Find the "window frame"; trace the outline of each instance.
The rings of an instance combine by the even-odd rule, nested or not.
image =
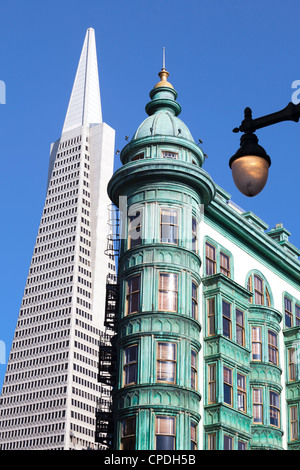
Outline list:
[[[287,292],[283,292],[283,300],[284,324],[284,328],[288,328],[299,327],[300,325],[300,300],[297,299]],[[287,317],[289,318],[290,322],[290,324],[288,324]],[[289,303],[289,307],[288,309],[287,303]]]
[[[197,362],[198,356],[197,352],[193,349],[191,349],[191,387],[193,390],[197,390],[198,388],[197,384],[198,376],[198,371]],[[194,356],[194,360],[193,362],[193,358]]]
[[[203,257],[204,262],[203,263],[203,271],[205,276],[209,276],[217,274],[221,274],[229,278],[233,278],[233,272],[234,262],[232,253],[227,249],[211,238],[207,236],[204,240]],[[227,264],[225,261],[226,258]]]
[[[192,309],[191,311],[192,315],[191,315],[193,319],[197,320],[198,318],[198,284],[192,279],[192,293],[191,297],[192,301]],[[194,295],[194,291],[195,293],[195,298]],[[194,285],[195,287],[194,289],[193,287]]]
[[[231,270],[230,256],[226,254],[221,250],[220,251],[220,272],[226,276],[226,277],[230,278]],[[222,262],[222,256],[228,260],[228,268],[223,265]]]
[[[177,344],[176,342],[164,341],[157,341],[156,348],[156,383],[160,383],[175,384],[177,383]],[[161,345],[170,345],[174,346],[174,357],[173,359],[161,357],[159,354],[159,346]],[[171,368],[174,378],[174,380],[164,380],[158,376],[163,376],[163,374],[166,374],[166,370],[160,370],[159,365],[158,367],[159,362],[160,364],[164,363],[168,363],[167,372],[167,375],[169,375],[169,370],[168,368],[171,364]]]
[[[191,421],[190,430],[191,428],[191,451],[196,451],[197,449],[197,424],[195,422]],[[194,429],[194,433],[193,431]]]
[[[234,450],[234,440],[233,436],[227,435],[229,434],[224,434],[223,439],[223,446],[224,450]],[[228,440],[228,443],[230,443],[230,448],[227,448],[226,444],[225,443],[225,438],[229,439]]]
[[[266,279],[263,274],[257,271],[253,270],[253,271],[249,272],[247,276],[247,282],[246,284],[247,288],[253,295],[250,297],[249,302],[255,305],[265,306],[272,307],[272,300],[270,287]],[[255,280],[256,279],[262,283],[262,287],[260,291]],[[256,301],[258,295],[262,299],[262,303]]]
[[[141,153],[138,153],[132,157],[130,161],[132,162],[133,161],[137,161],[145,158],[145,156],[144,152],[139,152]]]
[[[263,416],[264,408],[263,401],[263,388],[261,387],[253,387],[252,392],[252,404],[253,424],[256,425],[263,424],[264,421]],[[254,409],[256,409],[256,408],[261,410],[259,414],[261,417],[261,421],[255,421],[255,416]],[[261,400],[262,401],[254,401],[255,396],[255,392],[256,392],[258,391],[260,392]]]
[[[141,208],[136,210],[135,214],[140,214],[135,216],[133,215],[129,215],[128,213],[128,241],[127,245],[129,250],[130,249],[137,247],[135,246],[140,246],[143,242],[142,236],[143,218],[143,208],[142,210]],[[132,232],[136,232],[137,234],[137,230],[138,228],[140,232],[140,236],[137,238],[132,238],[131,235]],[[139,223],[138,225],[134,225],[131,229],[131,224],[137,219],[139,219]],[[138,242],[136,241],[141,240]],[[133,245],[132,243],[133,240]]]
[[[207,241],[205,243],[205,274],[207,275],[212,275],[216,274],[217,270],[217,265],[216,256],[217,250],[215,246],[211,243]],[[207,249],[208,247],[213,250],[214,254],[213,257],[210,256]],[[208,271],[210,271],[210,269],[208,269],[208,262],[212,267],[213,265],[213,272],[211,272],[208,274]]]
[[[237,383],[237,409],[242,412],[245,413],[247,412],[247,377],[243,374],[237,371],[237,379],[236,377]],[[244,388],[243,388],[240,386],[239,385],[238,376],[242,377],[244,380]],[[240,407],[239,400],[240,396],[242,398],[243,404],[243,408]]]
[[[197,220],[195,216],[192,216],[192,251],[195,253],[199,252],[198,251],[198,224]],[[195,231],[194,228],[194,221],[195,223]]]
[[[124,348],[123,353],[123,383],[124,387],[137,384],[138,370],[138,345],[139,344],[135,343],[133,344],[128,346]],[[126,351],[131,348],[136,348],[136,361],[126,362]],[[135,371],[135,381],[133,382],[127,382],[126,379],[126,369],[132,368],[130,367],[134,367]]]
[[[273,390],[269,390],[269,417],[270,425],[276,427],[276,428],[280,428],[280,397],[279,393],[278,393]],[[275,406],[275,405],[271,403],[271,394],[272,394],[277,397],[278,401],[278,406]],[[276,419],[278,422],[278,424],[274,424],[270,421],[272,420],[271,415],[272,411],[276,413],[276,418],[273,419]]]
[[[298,406],[297,404],[295,405],[291,405],[290,408],[289,412],[290,420],[290,441],[298,441],[299,439],[299,419]],[[296,415],[293,419],[293,415],[292,411],[295,410],[295,415]],[[293,429],[294,426],[297,429]]]
[[[180,153],[169,150],[161,150],[161,157],[164,158],[174,160],[178,160],[179,154]]]
[[[298,372],[297,361],[294,361],[293,358],[295,358],[296,352],[296,348],[294,347],[290,347],[287,349],[288,369],[288,380],[289,382],[293,382],[297,380],[298,376]]]
[[[241,346],[245,347],[245,312],[241,310],[242,309],[236,307],[235,309],[235,313],[236,331],[236,342]],[[242,315],[242,323],[239,323],[237,319],[238,318],[237,313],[238,312],[240,312]],[[240,333],[241,331],[242,339],[240,343],[238,339],[239,335],[239,331]]]
[[[228,339],[232,339],[232,304],[229,302],[223,299],[222,300],[222,332],[223,336],[227,337]],[[229,335],[225,334],[224,329],[224,324],[225,320],[229,327]],[[229,317],[225,315],[224,310],[224,304],[228,305],[229,307]]]
[[[166,415],[156,415],[155,418],[155,450],[176,450],[176,416]],[[167,434],[169,433],[163,433],[159,432],[158,425],[159,418],[160,419],[165,419],[172,420],[174,424],[173,425],[173,433]],[[171,449],[164,449],[158,448],[157,443],[159,436],[168,436],[172,438],[173,440],[173,448]]]
[[[265,305],[264,300],[264,284],[263,280],[259,275],[254,273],[253,276],[254,283],[253,284],[254,290],[253,288],[254,298],[254,304],[257,305]],[[255,280],[259,280],[257,281],[261,282],[261,289],[260,291],[256,285]],[[256,302],[256,301],[258,297],[261,299],[261,302]]]
[[[257,325],[251,325],[251,353],[252,351],[251,357],[251,361],[260,362],[262,362],[262,358],[263,350],[262,345],[263,347],[262,340],[262,327]],[[253,346],[254,344],[257,345],[259,345],[259,354],[260,358],[254,358],[254,350]],[[259,330],[260,334],[259,335],[259,340],[254,340],[253,335],[253,331],[255,330]]]
[[[179,278],[178,273],[162,271],[158,271],[158,311],[161,311],[173,313],[177,313],[178,311],[178,284]],[[176,289],[172,290],[173,289],[163,289],[163,283],[161,283],[161,277],[164,276],[174,276],[174,279],[176,279]],[[174,297],[173,301],[175,302],[175,310],[171,310],[163,309],[162,307],[164,306],[163,295],[164,294],[170,295],[170,293],[173,293]],[[170,299],[167,301],[170,302]]]
[[[287,328],[293,327],[293,309],[292,300],[288,297],[285,294],[284,299],[284,304],[285,322],[285,327],[289,327]],[[286,303],[288,302],[290,305],[290,310],[288,310]],[[288,326],[287,321],[287,317],[289,318],[290,322],[290,323]]]
[[[216,333],[216,300],[215,296],[210,298],[206,299],[207,311],[207,336],[214,336]],[[211,314],[210,302],[212,302],[213,307],[213,311]],[[212,321],[213,325],[210,325]]]
[[[121,428],[120,449],[123,450],[135,450],[136,448],[136,416],[131,416],[122,420],[121,421]],[[134,420],[134,427],[135,431],[134,434],[130,434],[126,435],[123,434],[123,425],[130,420]],[[134,449],[128,448],[130,449],[124,449],[124,441],[132,439],[134,438]]]
[[[227,366],[223,365],[223,402],[227,405],[231,407],[233,407],[233,369]],[[231,372],[230,373],[231,383],[226,381],[225,380],[225,369],[226,369]],[[226,386],[230,393],[230,402],[229,404],[226,400],[225,402],[225,396],[228,394],[226,393],[225,392],[225,386]]]
[[[300,326],[300,305],[296,300],[295,305],[295,326]]]
[[[217,401],[217,364],[215,363],[211,363],[213,364],[208,364],[208,404],[215,404]],[[213,371],[213,373],[210,372]],[[213,396],[213,401],[212,399]]]
[[[267,330],[268,338],[268,362],[271,364],[278,366],[279,364],[279,357],[278,338],[278,334],[274,331],[270,329]],[[270,336],[276,339],[276,344],[274,344],[271,342],[270,341]],[[272,360],[271,359],[273,354],[275,354],[275,362]]]
[[[217,450],[217,434],[216,432],[212,432],[207,434],[207,446],[208,450]]]
[[[126,301],[125,316],[137,313],[140,311],[141,290],[141,275],[140,273],[131,276],[125,280],[126,282]],[[138,305],[137,310],[131,311],[129,313],[129,298],[134,295],[137,295],[137,303]],[[134,291],[129,291],[129,281],[131,281],[136,278],[140,279],[139,280],[139,289]]]
[[[160,209],[160,217],[159,230],[160,228],[159,239],[160,243],[164,243],[165,244],[178,246],[179,244],[179,237],[180,215],[180,209],[176,207],[161,206]],[[176,213],[176,219],[177,223],[172,223],[168,222],[168,223],[162,221],[163,213],[164,211],[167,212],[171,213],[172,212]],[[165,240],[170,240],[173,239],[171,237],[167,238],[161,236],[165,235],[163,227],[173,227],[174,232],[176,235],[176,237],[172,237],[175,241],[167,241]],[[169,213],[167,217],[171,217]],[[170,231],[168,234],[171,234],[171,229]]]

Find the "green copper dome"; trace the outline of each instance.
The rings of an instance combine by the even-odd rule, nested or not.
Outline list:
[[[169,111],[164,110],[162,111],[157,111],[154,115],[149,117],[144,120],[135,133],[132,140],[143,138],[148,136],[161,135],[171,136],[178,137],[178,136],[188,140],[194,142],[194,140],[187,126],[177,117]]]
[[[159,74],[161,81],[157,83],[150,93],[151,101],[146,106],[146,111],[149,117],[144,120],[135,133],[132,139],[132,141],[150,136],[160,135],[165,136],[179,137],[195,142],[187,126],[177,117],[181,111],[181,105],[176,101],[177,93],[173,87],[167,80],[168,72],[163,68]]]

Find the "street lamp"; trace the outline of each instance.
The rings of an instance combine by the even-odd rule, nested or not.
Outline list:
[[[252,119],[252,112],[249,107],[244,110],[244,119],[238,128],[233,129],[233,132],[244,132],[240,140],[241,145],[237,152],[229,159],[229,165],[232,171],[233,180],[238,188],[245,196],[252,197],[258,194],[264,187],[267,181],[269,169],[271,164],[271,160],[264,149],[258,143],[258,139],[254,132],[258,129],[280,122],[288,120],[298,122],[300,117],[300,103],[297,105],[291,102],[285,108],[280,111],[256,119]]]

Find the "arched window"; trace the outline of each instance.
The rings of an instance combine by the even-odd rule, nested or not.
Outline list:
[[[266,280],[262,274],[256,272],[252,272],[247,278],[247,289],[253,293],[253,297],[250,300],[250,302],[256,305],[262,305],[271,307],[272,302],[271,299],[270,288]]]

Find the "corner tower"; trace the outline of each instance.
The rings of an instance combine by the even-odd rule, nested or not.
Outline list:
[[[114,395],[115,427],[115,449],[159,450],[184,449],[196,448],[197,427],[201,418],[199,410],[201,398],[198,385],[198,370],[201,326],[198,315],[198,289],[201,282],[200,273],[201,261],[198,243],[201,208],[214,198],[215,186],[209,175],[202,169],[204,154],[194,141],[188,128],[178,117],[182,108],[176,100],[178,94],[168,80],[168,73],[164,67],[159,74],[160,80],[150,92],[151,101],[146,105],[147,117],[138,128],[131,140],[121,152],[122,167],[115,173],[108,185],[109,197],[120,208],[122,224],[122,237],[119,264],[119,278],[121,287],[117,337],[117,383]]]

